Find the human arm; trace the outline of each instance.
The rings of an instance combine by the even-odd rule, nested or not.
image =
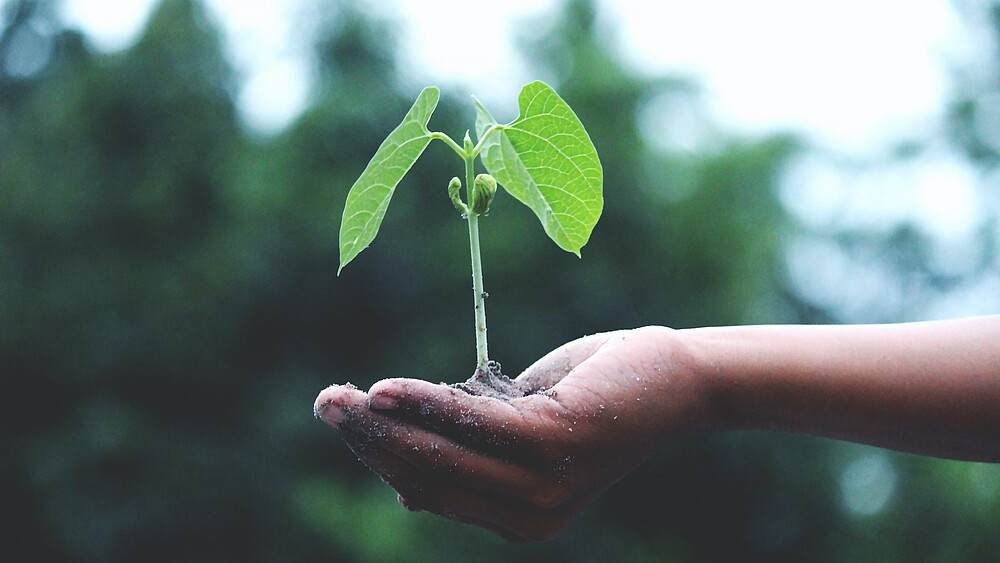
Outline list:
[[[759,428],[797,431],[944,457],[1000,461],[1000,316],[951,321],[875,326],[796,326],[707,328],[676,331],[654,327],[589,336],[564,345],[535,363],[518,378],[550,391],[507,402],[472,396],[448,387],[410,379],[392,379],[379,382],[367,393],[339,386],[327,389],[316,399],[316,414],[337,428],[359,457],[397,489],[404,504],[491,529],[511,539],[541,540],[557,533],[573,516],[670,438],[690,431]]]
[[[718,424],[723,428],[755,428],[788,430],[853,441],[920,454],[965,460],[1000,461],[1000,315],[943,321],[878,325],[725,327],[685,330],[685,338],[695,347],[700,371],[713,381],[713,402]]]

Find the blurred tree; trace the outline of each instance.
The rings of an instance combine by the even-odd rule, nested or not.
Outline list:
[[[973,560],[996,554],[997,541],[987,532],[1000,511],[996,474],[983,466],[916,461],[800,437],[741,434],[683,439],[631,476],[557,540],[538,546],[512,546],[483,531],[399,509],[391,490],[374,480],[332,433],[309,417],[309,402],[323,385],[350,380],[362,386],[394,374],[455,382],[469,376],[475,363],[465,226],[447,200],[446,185],[462,164],[449,150],[434,144],[399,188],[376,244],[341,277],[336,276],[339,217],[349,186],[418,93],[396,65],[395,22],[373,19],[359,3],[326,3],[315,44],[316,88],[309,109],[275,138],[257,139],[242,131],[232,98],[236,84],[215,24],[195,0],[162,0],[135,45],[115,54],[94,53],[84,36],[61,25],[50,2],[17,0],[8,3],[0,39],[0,379],[0,490],[8,505],[2,521],[7,548],[43,560],[269,560],[416,561],[777,560],[918,559],[951,552]],[[656,323],[683,326],[788,320],[774,302],[802,303],[803,318],[819,310],[782,285],[782,240],[790,226],[774,192],[784,164],[799,146],[788,136],[750,139],[726,135],[706,120],[687,138],[671,125],[699,114],[697,89],[685,80],[644,77],[624,64],[594,2],[571,0],[526,40],[528,58],[577,110],[602,156],[606,181],[605,213],[580,261],[550,244],[531,212],[501,195],[482,226],[493,354],[513,375],[548,350],[583,333]],[[447,91],[430,126],[459,138],[475,119],[470,103]],[[887,498],[880,510],[859,516],[840,501],[848,493]],[[843,480],[846,469],[878,476],[868,490]],[[923,255],[919,240],[900,236],[914,262]]]
[[[259,553],[259,546],[243,541],[250,532],[274,524],[262,512],[270,493],[253,500],[245,490],[259,475],[252,443],[238,421],[247,398],[232,391],[239,382],[224,353],[231,348],[249,279],[228,184],[242,142],[231,95],[233,81],[218,34],[198,3],[187,0],[166,0],[156,8],[136,45],[118,55],[93,54],[78,33],[62,30],[42,3],[14,2],[0,41],[5,69],[0,86],[6,107],[0,117],[0,258],[3,274],[0,343],[5,388],[0,417],[16,438],[6,451],[12,479],[4,479],[5,498],[16,499],[6,516],[16,519],[14,543],[31,546],[26,552],[91,560],[131,560],[155,549],[168,560]],[[25,30],[47,30],[51,54],[42,65],[25,72]]]
[[[969,31],[968,36],[979,42],[976,57],[951,61],[953,93],[940,122],[902,140],[884,153],[849,159],[814,149],[808,156],[833,163],[834,175],[857,183],[885,198],[894,196],[880,179],[905,186],[897,189],[900,209],[914,209],[913,201],[932,201],[942,219],[937,227],[925,217],[931,213],[888,214],[876,226],[853,220],[849,197],[826,190],[826,199],[844,202],[842,213],[831,212],[825,224],[806,226],[798,232],[807,247],[825,246],[826,264],[804,262],[813,270],[806,276],[831,280],[817,285],[792,279],[790,296],[804,321],[889,322],[992,312],[1000,305],[1000,130],[1000,5],[993,1],[980,3],[954,2],[954,7]],[[864,189],[846,186],[840,191],[858,194]],[[792,186],[788,191],[799,191],[802,186]],[[801,286],[820,285],[818,290]],[[863,194],[855,200],[869,201]]]
[[[961,276],[963,289],[989,279],[994,282],[989,286],[1000,292],[1000,2],[993,1],[966,7],[970,12],[965,15],[970,27],[985,27],[987,31],[987,43],[982,50],[989,54],[986,58],[977,60],[978,66],[964,69],[959,78],[960,89],[956,93],[950,113],[951,140],[966,156],[979,174],[979,196],[983,211],[975,242],[977,258]]]

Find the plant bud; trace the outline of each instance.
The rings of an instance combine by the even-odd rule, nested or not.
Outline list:
[[[463,214],[468,214],[468,209],[461,200],[460,195],[460,190],[462,185],[460,179],[457,177],[453,177],[448,184],[448,195],[456,209]]]
[[[473,187],[470,196],[470,205],[472,213],[479,215],[486,213],[493,201],[497,190],[497,184],[494,178],[488,174],[479,174],[475,179]]]

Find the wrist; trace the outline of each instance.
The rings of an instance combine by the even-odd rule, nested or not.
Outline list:
[[[738,379],[736,372],[728,367],[733,365],[733,358],[738,352],[739,346],[730,330],[712,328],[680,329],[677,336],[684,342],[689,370],[701,389],[702,409],[701,423],[704,430],[726,430],[742,428],[747,426],[743,410],[739,403],[740,388],[746,385]]]
[[[633,333],[652,346],[655,353],[646,357],[653,359],[641,370],[644,381],[652,383],[648,391],[658,401],[653,410],[658,418],[656,426],[663,430],[657,442],[663,443],[681,434],[692,433],[720,428],[721,424],[717,404],[719,377],[710,354],[710,347],[689,330],[678,330],[657,326],[639,328]]]

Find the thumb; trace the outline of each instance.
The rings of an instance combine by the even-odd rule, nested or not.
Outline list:
[[[606,343],[623,331],[615,331],[586,336],[565,344],[548,353],[523,371],[515,380],[527,389],[528,393],[532,393],[549,389],[559,382],[580,364],[589,358]]]

